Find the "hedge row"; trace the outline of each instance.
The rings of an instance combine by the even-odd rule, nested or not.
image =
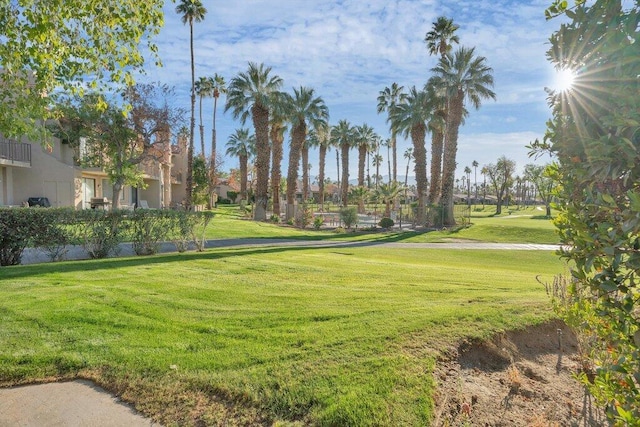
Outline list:
[[[28,247],[41,248],[54,261],[63,259],[71,245],[82,245],[91,258],[102,258],[117,253],[122,242],[131,242],[134,250],[139,255],[147,255],[157,253],[162,242],[169,241],[174,243],[178,251],[186,251],[192,243],[198,250],[204,250],[204,232],[214,214],[210,212],[192,212],[168,210],[149,210],[145,209],[104,211],[100,210],[75,210],[67,208],[44,209],[32,208],[0,209],[0,266],[15,265],[20,264],[23,251]]]

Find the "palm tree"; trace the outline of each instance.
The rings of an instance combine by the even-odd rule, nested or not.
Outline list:
[[[472,163],[472,167],[474,168],[474,186],[475,190],[474,203],[475,205],[477,202],[478,195],[477,180],[477,169],[479,165],[479,164],[475,159]]]
[[[383,145],[387,148],[387,155],[388,175],[388,181],[390,182],[395,179],[394,178],[391,172],[391,159],[390,150],[393,144],[390,138],[387,138],[384,143]],[[396,178],[397,180],[397,175]]]
[[[445,95],[434,85],[431,80],[426,84],[426,89],[433,101],[436,111],[431,122],[429,124],[429,128],[432,133],[431,158],[431,180],[429,192],[429,197],[430,203],[434,204],[438,203],[441,195],[442,158],[443,154],[445,126],[447,113],[447,100]],[[432,30],[427,33],[425,37],[425,41],[430,55],[438,55],[442,58],[450,51],[454,43],[459,43],[459,38],[455,33],[459,27],[453,23],[452,19],[442,16],[432,23]]]
[[[186,208],[190,209],[192,204],[193,184],[193,161],[194,143],[195,121],[195,105],[196,101],[195,78],[195,65],[193,43],[193,23],[202,21],[207,11],[200,0],[180,0],[180,2],[176,7],[176,13],[181,15],[183,24],[189,24],[190,30],[190,44],[191,66],[191,109],[189,145],[187,155],[186,195],[185,200]]]
[[[232,110],[233,117],[240,120],[244,124],[250,115],[255,129],[256,143],[256,178],[254,219],[261,221],[266,220],[268,194],[270,152],[269,139],[269,121],[270,103],[273,98],[273,93],[279,90],[282,85],[282,78],[270,75],[271,67],[267,67],[250,62],[246,72],[242,72],[232,79],[228,88],[228,93],[225,111]]]
[[[349,193],[349,198],[358,205],[357,210],[359,214],[365,214],[365,204],[369,198],[371,192],[366,187],[362,186],[358,186],[351,189]]]
[[[284,187],[281,185],[282,179],[281,166],[283,155],[284,134],[287,128],[285,123],[289,114],[290,105],[287,96],[282,92],[274,92],[271,102],[270,127],[270,134],[272,161],[271,176],[270,182],[271,184],[271,195],[273,203],[273,214],[279,216],[281,211],[280,196]]]
[[[212,95],[214,104],[213,107],[212,128],[211,151],[209,174],[209,185],[210,203],[213,204],[213,196],[216,183],[216,167],[217,145],[216,117],[217,111],[217,102],[220,94],[226,94],[227,90],[224,78],[216,73],[212,78],[210,76],[209,81],[212,88]]]
[[[433,115],[433,108],[426,91],[419,91],[414,87],[412,87],[403,102],[398,104],[392,111],[389,117],[392,126],[397,132],[402,133],[405,137],[410,135],[413,145],[413,153],[415,168],[418,203],[416,221],[421,225],[425,223],[427,187],[425,135],[427,131],[427,122],[430,121]]]
[[[232,156],[238,157],[240,165],[240,177],[241,187],[240,192],[242,200],[248,201],[247,187],[248,163],[249,158],[255,154],[255,136],[249,134],[249,130],[245,128],[235,130],[235,133],[230,136],[226,146],[227,147],[226,154]]]
[[[379,178],[380,176],[379,171],[380,167],[384,160],[382,155],[378,154],[376,154],[373,159],[373,164],[376,168],[375,183],[376,190],[378,188],[379,184]]]
[[[396,181],[392,181],[388,183],[383,183],[375,189],[375,198],[379,201],[385,204],[385,212],[384,216],[390,219],[391,213],[391,204],[400,194],[403,190],[403,187]]]
[[[358,149],[358,186],[365,186],[365,165],[367,154],[375,137],[375,131],[366,123],[355,128],[355,143]]]
[[[467,166],[464,168],[464,172],[466,176],[467,192],[467,204],[470,205],[470,178],[471,170],[469,166]]]
[[[428,123],[428,128],[431,133],[431,159],[430,172],[431,178],[429,190],[429,202],[432,204],[437,204],[440,198],[441,192],[442,158],[443,154],[444,139],[446,116],[446,107],[447,101],[443,91],[435,86],[435,81],[432,77],[425,86],[425,90],[434,108],[434,112]]]
[[[411,160],[413,157],[413,149],[411,148],[407,148],[404,153],[404,158],[406,158],[407,162],[405,174],[404,190],[405,196],[405,202],[406,204],[407,200],[408,179],[408,174],[410,166]],[[402,214],[402,209],[401,212]]]
[[[389,114],[398,102],[401,102],[406,95],[403,91],[404,87],[394,82],[390,87],[385,87],[385,89],[379,92],[377,108],[377,112],[381,113],[385,111]],[[389,179],[397,180],[397,153],[396,132],[392,129],[391,131],[390,146],[392,150],[393,158],[393,176],[389,171],[390,177]]]
[[[342,164],[341,198],[343,207],[348,206],[349,170],[349,150],[353,144],[354,134],[353,128],[348,121],[343,119],[338,122],[338,124],[331,129],[331,139],[334,146],[340,147]]]
[[[319,200],[320,210],[323,211],[325,187],[325,167],[327,151],[331,145],[329,126],[326,129],[318,131],[312,131],[308,140],[311,147],[319,147],[319,173],[318,177],[319,191]]]
[[[289,155],[289,161],[287,179],[287,206],[286,215],[287,221],[295,216],[295,195],[298,176],[298,166],[300,162],[300,155],[304,145],[307,134],[307,124],[317,131],[323,131],[327,129],[329,116],[328,110],[322,98],[315,96],[315,91],[311,88],[301,86],[298,90],[294,88],[293,92],[293,96],[288,95],[291,107],[289,119],[292,127],[291,136],[291,145]],[[306,168],[308,161],[302,165]]]
[[[474,48],[466,48],[462,47],[452,55],[448,54],[440,60],[437,66],[432,69],[435,85],[445,91],[449,106],[447,114],[443,161],[442,203],[444,216],[444,225],[455,225],[455,219],[453,215],[453,187],[455,176],[458,134],[465,110],[465,100],[469,101],[477,110],[480,106],[482,99],[495,99],[496,95],[490,88],[493,84],[492,68],[486,65],[486,58],[480,56],[476,57]]]
[[[213,87],[209,78],[205,77],[200,77],[195,83],[195,91],[199,98],[199,127],[201,143],[201,155],[204,159],[205,155],[204,132],[204,128],[202,116],[202,102],[204,97],[208,97],[213,95]]]
[[[450,50],[453,43],[459,43],[459,38],[455,33],[460,26],[453,24],[453,20],[443,16],[442,16],[432,23],[432,30],[426,33],[425,40],[430,55],[435,55],[439,54],[443,58]]]

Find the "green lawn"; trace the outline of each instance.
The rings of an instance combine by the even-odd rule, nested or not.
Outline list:
[[[138,409],[166,424],[221,423],[255,424],[260,423],[336,425],[426,425],[432,416],[434,383],[431,373],[439,352],[468,337],[487,337],[495,332],[541,322],[553,315],[543,288],[534,280],[537,273],[548,279],[565,269],[554,253],[523,251],[466,251],[365,247],[312,249],[272,248],[218,249],[204,252],[0,268],[0,384],[7,385],[58,378],[87,377],[135,402]],[[241,221],[253,233],[268,225]],[[224,218],[220,214],[213,221],[222,227]]]

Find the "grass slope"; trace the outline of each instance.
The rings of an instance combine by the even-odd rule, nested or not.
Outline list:
[[[138,409],[165,423],[190,424],[200,421],[209,424],[309,423],[319,425],[426,425],[432,416],[433,368],[438,353],[463,338],[487,336],[497,331],[539,322],[551,316],[547,298],[535,279],[536,274],[551,276],[564,268],[552,253],[520,251],[453,251],[372,247],[311,249],[273,248],[220,249],[207,252],[0,268],[0,383],[7,385],[78,375],[95,380],[136,403]]]

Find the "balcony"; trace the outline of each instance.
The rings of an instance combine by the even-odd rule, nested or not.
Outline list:
[[[31,144],[27,143],[22,143],[0,137],[0,165],[9,165],[23,167],[31,167]]]

